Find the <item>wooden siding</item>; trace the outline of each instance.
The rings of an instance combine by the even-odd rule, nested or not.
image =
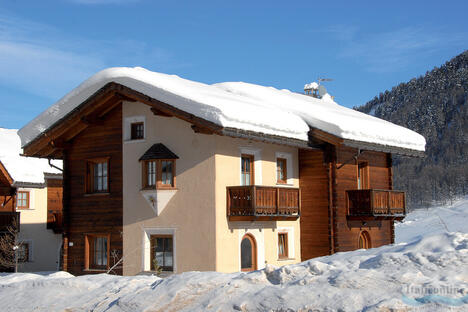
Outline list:
[[[371,243],[371,247],[378,247],[392,242],[392,225],[393,221],[387,220],[374,223],[370,223],[366,226],[350,226],[347,219],[346,191],[349,190],[357,189],[357,165],[354,157],[357,153],[357,149],[345,147],[337,147],[336,152],[336,178],[333,191],[336,200],[333,204],[336,212],[335,225],[336,230],[335,235],[335,252],[347,251],[357,249],[361,230],[366,230],[370,235]],[[357,157],[359,161],[367,161],[369,166],[369,185],[371,189],[377,189],[388,190],[392,188],[391,181],[391,169],[387,166],[391,163],[387,154],[382,152],[365,151]]]
[[[47,191],[47,228],[52,230],[56,233],[63,233],[63,196],[62,179],[46,179]]]
[[[308,259],[329,254],[331,247],[330,240],[332,233],[329,222],[329,182],[328,175],[329,171],[325,162],[324,164],[324,152],[316,150],[299,150],[299,174],[301,194],[301,215],[300,219],[301,235],[301,259],[304,261]]]
[[[122,195],[122,108],[120,103],[100,121],[92,124],[71,141],[70,146],[64,152],[64,214],[66,230],[64,238],[64,269],[73,274],[78,275],[93,272],[85,271],[85,234],[110,233],[110,251],[116,250],[120,258],[122,255],[123,208]],[[87,160],[97,157],[109,157],[109,192],[104,194],[86,194],[86,166]],[[122,270],[118,268],[117,273],[121,274]],[[113,265],[112,257],[109,264]],[[73,242],[73,246],[68,245]]]

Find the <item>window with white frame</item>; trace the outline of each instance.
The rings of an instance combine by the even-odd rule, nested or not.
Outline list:
[[[283,260],[294,259],[295,255],[294,244],[294,227],[282,227],[277,229],[277,241],[278,259]]]
[[[131,116],[124,119],[124,129],[123,138],[125,142],[138,142],[145,139],[146,135],[146,123],[145,116]]]
[[[276,152],[276,171],[277,183],[280,184],[292,184],[293,162],[293,158],[291,153],[280,152]]]

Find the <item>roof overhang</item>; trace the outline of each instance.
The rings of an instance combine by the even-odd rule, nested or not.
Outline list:
[[[421,151],[393,146],[372,143],[360,141],[346,139],[340,138],[336,136],[315,128],[311,128],[309,132],[309,141],[318,143],[325,142],[336,146],[343,145],[348,147],[357,148],[361,150],[366,150],[375,151],[394,154],[405,156],[416,157],[425,157],[425,153]]]
[[[344,139],[315,128],[310,128],[308,141],[241,129],[224,127],[189,113],[118,83],[110,82],[100,89],[78,106],[23,147],[23,155],[35,157],[58,159],[63,159],[63,151],[70,145],[69,141],[83,131],[90,125],[100,121],[109,112],[124,101],[143,103],[151,107],[151,111],[156,115],[168,117],[176,117],[192,124],[193,132],[204,134],[214,134],[257,141],[290,146],[306,149],[320,148],[321,144],[325,142],[337,146],[342,145],[359,148],[363,150],[371,150],[408,156],[424,157],[424,152],[403,148]]]
[[[306,141],[279,136],[232,128],[225,128],[212,122],[196,116],[134,90],[121,84],[112,82],[107,84],[65,116],[56,122],[46,130],[23,147],[23,155],[42,158],[63,159],[63,150],[70,146],[69,141],[83,131],[91,124],[103,119],[108,112],[124,101],[131,102],[138,102],[146,104],[151,107],[152,112],[156,115],[168,117],[176,117],[192,124],[193,131],[197,133],[208,134],[216,134],[238,138],[242,138],[309,149],[313,147]]]

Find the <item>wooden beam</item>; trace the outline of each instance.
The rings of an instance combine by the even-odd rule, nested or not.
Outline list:
[[[339,145],[343,144],[343,139],[340,138],[336,136],[323,131],[315,128],[310,128],[309,135],[310,138],[318,140],[329,143],[335,145]]]
[[[0,196],[11,196],[15,194],[16,189],[12,187],[6,186],[0,186]]]
[[[167,117],[173,117],[173,115],[162,111],[158,109],[155,107],[151,107],[151,111],[152,111],[154,115],[158,116]]]
[[[192,125],[191,127],[194,132],[197,133],[210,135],[214,134],[214,131],[211,129],[205,127],[201,127],[196,125]]]

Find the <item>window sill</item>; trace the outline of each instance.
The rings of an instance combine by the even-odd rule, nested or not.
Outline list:
[[[278,258],[277,261],[288,261],[297,260],[295,258]]]
[[[32,208],[16,208],[16,210],[27,211],[32,210],[36,210]]]
[[[276,185],[278,186],[293,187],[294,187],[294,184],[287,183],[277,182]]]
[[[95,196],[106,196],[111,194],[108,192],[104,192],[102,193],[86,193],[82,196],[88,197]]]
[[[178,190],[178,188],[174,187],[144,187],[146,188],[142,188],[140,191],[162,190]]]
[[[87,272],[107,272],[108,269],[85,269],[82,271]]]
[[[129,139],[130,140],[124,140],[124,144],[131,143],[142,143],[146,141],[145,137],[144,139],[137,139],[133,140]]]

